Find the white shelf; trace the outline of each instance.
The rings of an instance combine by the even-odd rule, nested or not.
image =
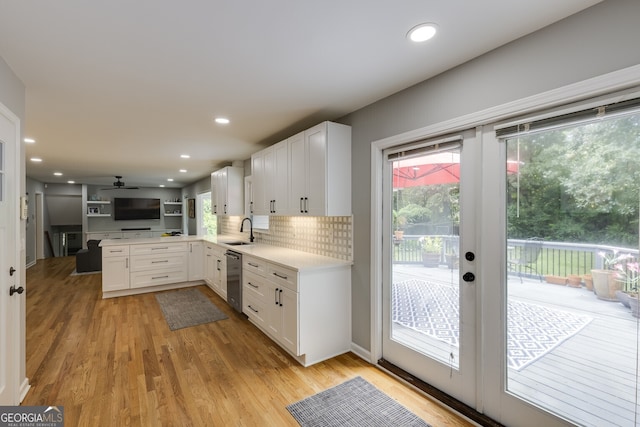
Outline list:
[[[182,213],[165,213],[164,216],[167,217],[178,217],[182,216]]]
[[[164,202],[165,205],[182,205],[182,202]]]
[[[87,200],[87,204],[109,204],[112,202],[108,201],[102,201],[104,200],[97,201]]]
[[[106,214],[87,214],[87,217],[109,217],[112,215],[110,214],[104,213]]]

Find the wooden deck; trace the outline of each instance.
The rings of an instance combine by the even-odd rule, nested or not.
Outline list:
[[[527,302],[590,316],[593,320],[579,332],[520,371],[508,370],[508,391],[582,426],[638,426],[640,407],[636,402],[640,398],[638,376],[638,355],[640,347],[640,320],[632,316],[630,310],[619,303],[599,300],[592,292],[585,289],[542,283],[537,280],[523,279],[523,284],[516,276],[508,281],[509,296]],[[397,281],[409,278],[424,277],[424,268],[416,265],[404,266],[394,266],[394,276]],[[445,281],[451,277],[451,270],[425,269]]]

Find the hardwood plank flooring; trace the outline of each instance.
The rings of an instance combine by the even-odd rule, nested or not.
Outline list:
[[[357,376],[363,377],[433,426],[470,426],[467,421],[351,353],[305,368],[301,366],[205,285],[197,287],[228,315],[228,319],[170,332],[153,293],[103,300],[101,296],[101,274],[70,276],[74,268],[75,257],[59,257],[39,261],[27,271],[27,373],[32,387],[22,405],[64,405],[66,426],[298,426],[285,406]]]

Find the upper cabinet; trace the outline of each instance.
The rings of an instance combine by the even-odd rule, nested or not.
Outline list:
[[[290,193],[289,204],[293,215],[326,216],[351,216],[351,130],[350,126],[329,122],[324,122],[305,131],[302,138],[293,139],[289,140],[289,187]]]
[[[241,167],[228,166],[212,173],[211,176],[211,191],[212,209],[213,213],[219,215],[242,216],[244,213],[244,169]]]
[[[351,127],[331,122],[324,122],[252,155],[253,213],[258,215],[319,216],[351,216]]]
[[[253,213],[257,215],[289,215],[289,197],[288,188],[289,184],[288,175],[288,142],[290,138],[252,155],[252,169],[253,203]]]

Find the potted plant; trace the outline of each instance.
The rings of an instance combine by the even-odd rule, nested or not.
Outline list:
[[[438,267],[440,263],[441,259],[442,245],[442,238],[437,236],[422,236],[419,240],[423,261],[423,265],[426,267]]]
[[[393,219],[394,237],[394,241],[399,242],[403,240],[404,234],[404,230],[402,230],[407,221],[405,216],[401,215],[395,210],[393,210]]]
[[[638,318],[638,291],[637,293],[638,282],[640,278],[639,271],[639,265],[637,261],[626,258],[623,262],[616,264],[617,280],[623,284],[622,290],[616,291],[616,297],[623,305],[631,309],[634,316]]]
[[[595,269],[591,270],[595,295],[600,299],[608,301],[619,301],[616,295],[616,291],[621,291],[623,288],[623,282],[619,278],[618,272],[614,269],[616,265],[630,258],[631,256],[627,254],[618,254],[618,250],[615,250],[610,254],[603,252],[599,252],[599,256],[603,258],[605,269]]]
[[[571,287],[575,287],[577,288],[581,287],[582,279],[581,275],[569,274],[567,277],[567,285]]]

